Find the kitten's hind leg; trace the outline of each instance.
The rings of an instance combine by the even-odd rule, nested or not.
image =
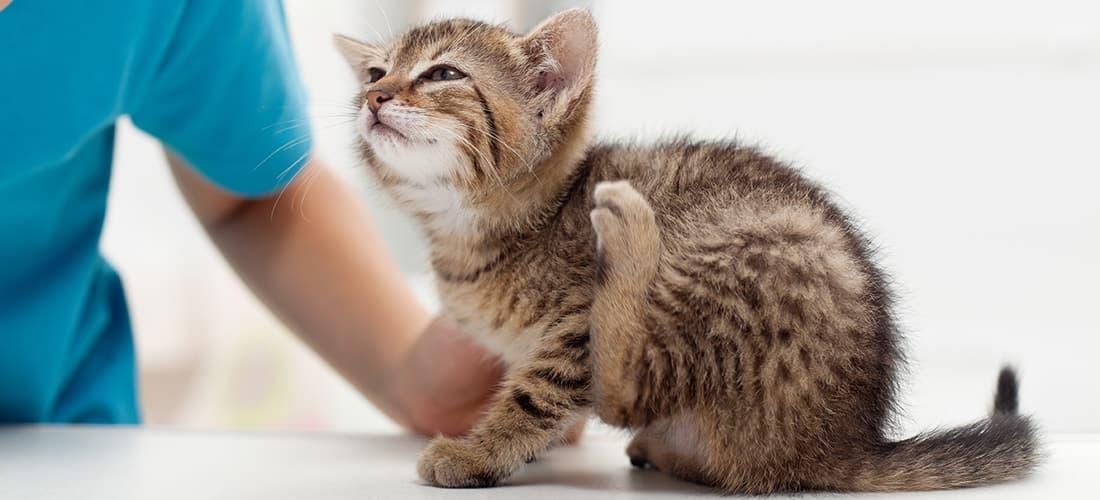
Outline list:
[[[637,391],[635,386],[636,372],[631,366],[647,337],[644,327],[645,304],[648,290],[656,274],[660,252],[660,236],[653,211],[649,203],[626,181],[598,183],[594,193],[595,206],[590,215],[596,237],[596,288],[590,317],[592,333],[590,346],[593,356],[595,401],[596,411],[600,418],[611,425],[624,426],[638,425],[631,416]]]
[[[651,467],[686,481],[712,486],[716,484],[704,468],[705,461],[702,457],[704,443],[702,443],[690,414],[685,413],[655,421],[638,432],[626,449],[632,465],[640,468]]]

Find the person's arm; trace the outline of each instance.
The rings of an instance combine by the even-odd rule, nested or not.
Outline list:
[[[372,402],[393,419],[411,429],[426,434],[460,434],[472,426],[501,376],[500,364],[441,319],[433,320],[412,294],[370,222],[363,204],[320,162],[313,160],[281,194],[253,200],[237,197],[211,184],[175,155],[167,155],[181,191],[204,228],[238,274],[272,311]]]

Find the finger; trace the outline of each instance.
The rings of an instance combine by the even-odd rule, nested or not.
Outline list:
[[[562,440],[562,443],[566,445],[576,445],[582,437],[587,423],[586,419],[577,422],[567,431]]]

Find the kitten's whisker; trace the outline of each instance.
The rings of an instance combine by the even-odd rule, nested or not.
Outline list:
[[[327,113],[323,114],[319,113],[311,113],[309,118],[318,119],[341,118],[352,118],[358,115],[358,111],[349,110],[344,112],[336,113]]]
[[[312,140],[313,136],[318,132],[331,129],[334,126],[338,126],[349,123],[353,120],[336,123],[332,123],[319,127],[315,130],[299,136],[285,143],[277,148],[270,154],[269,154],[252,168],[252,172],[258,169],[278,154],[283,152],[290,147],[294,147]],[[286,132],[304,124],[299,124],[288,129],[282,132]],[[279,174],[280,177],[285,176],[287,170],[283,170],[283,174]]]
[[[534,178],[537,183],[543,184],[542,179],[538,176],[534,167],[528,159],[524,157],[513,147],[497,135],[487,130],[476,129],[470,126],[460,122],[455,122],[460,126],[464,127],[468,130],[472,130],[483,134],[508,149],[517,160],[525,166],[527,170]]]
[[[269,129],[274,127],[292,123],[296,123],[306,121],[308,121],[308,118],[293,118],[295,119],[281,120],[283,121],[274,122],[260,129],[261,131],[265,131]]]
[[[518,201],[514,194],[508,189],[498,171],[495,164],[488,159],[482,151],[474,146],[469,140],[455,132],[440,126],[435,126],[434,129],[439,132],[443,132],[449,134],[453,138],[468,147],[472,153],[477,154],[486,165],[485,169],[487,174],[496,181],[500,188],[511,197],[514,201]]]
[[[469,149],[471,153],[476,154],[484,162],[489,163],[489,159],[466,138],[453,131],[441,126],[433,126],[429,125],[429,128],[434,132],[448,134],[449,137],[460,142]]]
[[[337,107],[349,105],[349,102],[346,100],[341,100],[321,101],[313,100],[309,102],[309,107],[319,107],[324,106],[333,107]]]
[[[481,133],[508,149],[516,159],[522,163],[533,173],[534,171],[532,164],[513,147],[497,135],[490,132],[491,131],[478,129],[460,122],[455,122],[460,126],[464,127],[470,130]]]
[[[470,141],[464,137],[459,136],[457,133],[452,133],[454,138],[460,140],[464,144],[474,153],[478,155],[484,165],[485,172],[496,181],[503,190],[508,191],[494,164],[487,156],[485,153],[478,148]]]
[[[452,138],[462,143],[470,153],[478,155],[480,159],[486,166],[491,167],[492,163],[486,155],[475,146],[466,138],[459,135],[458,133],[442,127],[435,127],[435,132],[442,132],[448,134]],[[503,182],[498,177],[497,182],[504,188]],[[489,168],[485,170],[490,170]]]
[[[296,184],[292,181],[291,181],[281,189],[273,204],[269,219],[273,220],[274,218],[277,207],[281,199],[288,189],[289,189]],[[304,161],[309,157],[312,151],[306,151],[294,162],[280,173],[276,179],[280,179],[292,170],[299,164]]]
[[[308,133],[288,141],[272,152],[255,166],[251,171],[255,171],[277,154],[289,148],[294,147],[312,139],[312,133]]]
[[[394,35],[388,16],[385,11],[379,0],[375,0],[374,2],[377,8],[382,15],[391,39],[395,36]]]
[[[352,123],[358,118],[356,117],[351,117],[349,118],[345,118],[344,120],[323,125],[315,128],[314,133],[327,130],[344,125]]]
[[[303,122],[299,123],[292,124],[274,131],[271,133],[275,134],[279,134],[303,127],[307,127],[311,125],[310,120],[304,120]]]
[[[304,183],[303,191],[298,204],[299,213],[302,219],[307,222],[312,222],[306,215],[304,211],[304,205],[310,189],[312,185],[321,174],[321,168],[314,168],[308,173]]]
[[[373,34],[375,38],[374,43],[381,45],[386,40],[377,29],[375,29],[371,23],[365,19],[364,20],[367,27]],[[369,42],[371,40],[366,40]]]
[[[296,167],[304,161],[313,153],[312,149],[308,150],[301,155],[299,157],[296,161],[292,163],[285,169],[279,173],[275,178],[280,179],[287,175]]]
[[[295,123],[308,122],[312,120],[316,120],[338,118],[353,118],[357,116],[357,111],[349,111],[340,113],[308,113],[308,116],[300,118],[295,118],[271,123],[260,129],[265,130],[278,126]]]
[[[345,117],[342,121],[325,125],[316,129],[316,131],[326,130],[333,127],[344,125],[354,122],[355,118],[353,117]],[[278,134],[302,127],[310,126],[312,122],[306,121],[305,122],[291,125],[275,131],[272,133]]]

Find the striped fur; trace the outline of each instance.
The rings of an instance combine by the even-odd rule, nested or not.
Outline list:
[[[867,239],[821,188],[782,163],[742,144],[675,139],[656,144],[590,143],[587,128],[596,56],[596,27],[586,11],[560,13],[526,35],[470,20],[447,20],[413,29],[382,48],[339,37],[338,46],[365,82],[356,103],[363,108],[360,145],[363,160],[383,188],[420,221],[430,241],[433,267],[446,312],[509,363],[510,371],[492,407],[466,438],[436,438],[420,458],[419,473],[429,483],[450,487],[487,486],[501,481],[556,441],[570,425],[594,411],[602,420],[637,433],[628,450],[631,462],[732,492],[922,490],[970,486],[1022,477],[1036,465],[1038,448],[1030,420],[1016,414],[1016,379],[1010,370],[1001,375],[995,415],[975,425],[894,442],[887,438],[902,357],[886,278],[874,263]],[[449,81],[425,80],[423,72],[443,63],[467,76]],[[381,89],[395,96],[374,114],[364,106],[368,91]],[[369,68],[386,71],[384,78],[371,82]]]

